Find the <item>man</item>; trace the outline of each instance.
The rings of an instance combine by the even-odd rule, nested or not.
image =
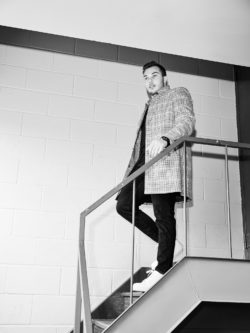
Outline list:
[[[156,264],[151,275],[141,282],[133,285],[133,290],[138,291],[146,291],[152,286],[172,267],[174,252],[176,234],[175,203],[178,201],[183,201],[184,183],[184,160],[183,147],[176,149],[156,163],[143,174],[136,179],[135,220],[135,226],[153,240],[158,243],[157,259]],[[142,166],[176,140],[184,136],[191,135],[194,129],[195,118],[194,120],[192,99],[187,89],[183,88],[170,89],[167,80],[165,67],[153,61],[143,66],[143,74],[146,88],[149,99],[144,111],[139,127],[133,151],[125,176],[126,177]],[[121,191],[117,198],[117,212],[131,223],[132,219],[132,182],[125,187]],[[190,149],[187,149],[187,198],[191,200],[191,172]],[[156,220],[154,221],[138,207],[146,202],[151,202]]]

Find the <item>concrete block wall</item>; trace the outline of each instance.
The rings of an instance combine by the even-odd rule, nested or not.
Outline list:
[[[130,155],[135,136],[136,127],[146,99],[140,67],[10,46],[0,45],[0,179],[0,331],[4,333],[65,333],[73,326],[79,215],[87,206],[121,181]],[[228,257],[224,177],[224,169],[221,149],[197,145],[193,149],[194,183],[194,201],[188,212],[189,228],[189,255]],[[130,225],[116,214],[114,197],[87,218],[86,235],[86,247],[92,308],[99,303],[129,276],[131,247]],[[169,82],[172,87],[184,86],[189,89],[193,97],[197,122],[197,136],[237,141],[237,134],[234,83],[221,80],[169,72]],[[230,196],[232,208],[233,257],[243,258],[243,244],[241,206],[237,152],[230,151]],[[136,232],[136,267],[150,264],[155,258],[157,246],[144,236]],[[178,259],[182,256],[182,246],[184,242],[184,227],[182,206],[176,208],[178,239]],[[149,207],[144,207],[148,213],[153,214]]]

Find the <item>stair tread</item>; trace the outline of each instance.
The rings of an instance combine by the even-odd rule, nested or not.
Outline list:
[[[103,328],[104,329],[108,327],[115,319],[94,319],[94,320],[95,326],[96,324],[99,328]]]
[[[145,292],[135,291],[137,292],[133,292],[133,297],[139,297],[143,295],[144,293]],[[130,292],[123,292],[120,294],[124,297],[130,297]]]

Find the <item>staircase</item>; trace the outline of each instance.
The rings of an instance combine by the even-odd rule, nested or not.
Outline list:
[[[162,333],[175,332],[196,333],[201,332],[205,333],[225,332],[229,333],[250,332],[250,319],[249,315],[250,305],[250,261],[233,259],[232,246],[228,162],[228,148],[235,148],[250,149],[249,144],[200,138],[183,137],[177,140],[103,196],[80,214],[79,245],[78,252],[76,305],[75,310],[75,333],[83,333],[83,325],[86,333],[100,332],[115,333]],[[225,147],[225,196],[228,237],[229,259],[211,258],[192,258],[187,256],[188,251],[187,232],[188,228],[186,198],[186,186],[184,190],[183,215],[185,230],[185,257],[165,274],[153,287],[143,294],[134,293],[134,302],[131,306],[127,298],[130,285],[129,279],[91,313],[85,246],[85,225],[87,216],[113,196],[117,194],[123,187],[132,182],[134,190],[136,178],[142,174],[150,167],[172,151],[183,145],[184,151],[186,157],[186,145],[195,143],[206,145]],[[143,268],[134,275],[134,282],[138,282],[145,278],[147,269]],[[135,227],[133,222],[132,237],[131,273],[133,271]],[[237,318],[231,322],[236,330],[231,330],[228,319],[218,325],[218,320],[223,317]],[[241,303],[243,326],[236,314],[240,305]],[[207,318],[207,325],[197,318]],[[216,315],[219,310],[221,315],[216,320]],[[135,215],[133,210],[133,220],[135,220]],[[207,316],[203,312],[212,314]],[[83,317],[85,322],[80,322]],[[135,193],[133,189],[133,199]]]
[[[130,305],[130,291],[129,293],[130,285],[130,278],[118,288],[105,300],[92,312],[93,328],[93,333],[100,333],[110,326],[112,322],[122,314]],[[145,267],[140,269],[135,273],[133,278],[135,283],[141,281],[148,276],[147,275],[146,271],[150,269]],[[144,294],[141,292],[133,292],[133,303]],[[82,321],[81,323],[81,331],[82,329]],[[72,331],[69,333],[73,333],[73,329]]]
[[[250,318],[249,314],[250,306],[250,262],[245,260],[209,258],[195,258],[185,257],[169,271],[149,290],[145,293],[134,293],[134,302],[130,307],[129,300],[129,279],[92,312],[93,332],[98,333],[102,332],[113,333],[166,333],[170,332],[187,333],[216,333],[220,332],[235,333],[245,333],[250,332]],[[146,276],[146,268],[142,268],[135,275],[135,283]]]
[[[130,306],[130,292],[121,292],[119,296],[120,301],[116,303],[116,302],[112,304],[113,308],[114,306],[116,310],[119,309],[119,313],[121,311],[120,315],[121,314]],[[114,319],[95,319],[93,320],[94,328],[94,333],[99,333],[103,332],[104,329],[108,328],[111,324],[116,318],[112,318]],[[143,293],[141,292],[134,292],[133,295],[133,303],[143,295]]]

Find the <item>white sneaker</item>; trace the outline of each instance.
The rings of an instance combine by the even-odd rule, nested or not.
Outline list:
[[[151,269],[154,271],[158,264],[158,262],[156,259],[151,265]]]
[[[133,291],[139,291],[144,292],[148,290],[149,289],[163,277],[163,274],[162,274],[157,271],[153,271],[151,275],[150,275],[140,283],[137,283],[133,284]]]

